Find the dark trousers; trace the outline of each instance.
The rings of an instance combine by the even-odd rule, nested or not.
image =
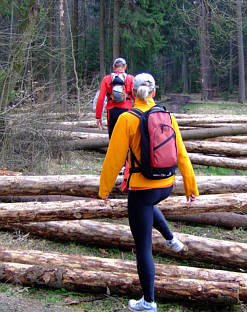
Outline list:
[[[136,250],[137,269],[145,300],[149,302],[154,301],[154,281],[155,271],[152,253],[152,226],[161,233],[166,240],[170,240],[174,237],[169,228],[165,218],[160,210],[155,205],[164,199],[168,197],[171,192],[173,187],[152,189],[137,191],[129,191],[128,196],[128,213],[130,228],[135,242]]]
[[[123,109],[116,107],[113,108],[108,110],[107,111],[108,128],[108,131],[109,137],[110,139],[115,125],[119,116],[120,115],[124,112],[128,111],[128,109]]]

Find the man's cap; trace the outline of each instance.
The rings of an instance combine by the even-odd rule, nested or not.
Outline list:
[[[148,73],[142,73],[137,75],[136,75],[133,82],[133,89],[137,91],[140,86],[147,86],[151,89],[150,90],[155,88],[155,81],[152,75]]]
[[[124,65],[125,66],[127,64],[125,59],[120,57],[118,58],[116,58],[113,63],[113,66],[118,65]]]

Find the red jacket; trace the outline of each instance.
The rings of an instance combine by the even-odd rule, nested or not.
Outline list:
[[[129,74],[127,74],[126,81],[126,93],[129,95],[127,100],[123,102],[116,103],[111,100],[108,95],[112,94],[111,78],[111,74],[110,74],[106,76],[105,76],[102,81],[98,98],[96,108],[96,117],[97,119],[101,119],[104,102],[105,95],[107,95],[108,101],[106,107],[108,110],[114,108],[112,107],[117,107],[121,108],[130,109],[132,108],[132,103],[131,99],[133,98],[132,96],[132,92],[134,76]]]

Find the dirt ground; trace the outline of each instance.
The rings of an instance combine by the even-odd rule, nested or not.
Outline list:
[[[84,309],[77,309],[69,308],[58,306],[54,304],[43,303],[43,302],[33,299],[29,299],[21,297],[8,295],[6,294],[1,293],[0,296],[0,312],[86,312],[86,310]]]

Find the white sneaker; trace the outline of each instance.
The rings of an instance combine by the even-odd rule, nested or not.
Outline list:
[[[144,300],[144,297],[143,297],[139,300],[138,301],[133,299],[129,300],[128,305],[129,310],[132,311],[152,312],[157,312],[157,304],[154,302],[149,303]]]
[[[167,245],[169,248],[171,250],[175,252],[179,252],[183,250],[184,248],[184,244],[176,238],[174,237],[172,240],[168,241],[167,240]]]

